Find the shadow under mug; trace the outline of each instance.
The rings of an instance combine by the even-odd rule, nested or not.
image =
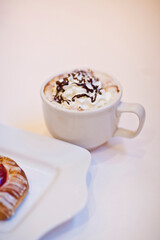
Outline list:
[[[72,143],[80,146],[90,150],[99,146],[103,144],[108,141],[112,137],[119,137],[132,138],[138,135],[142,129],[145,119],[145,111],[144,107],[140,104],[136,103],[127,103],[121,102],[122,92],[122,88],[119,82],[114,80],[120,89],[120,93],[118,99],[117,99],[109,105],[99,108],[93,110],[85,111],[80,111],[70,110],[60,107],[58,107],[54,104],[48,101],[44,93],[44,87],[48,81],[43,84],[41,88],[41,94],[43,110],[45,121],[48,129],[52,136],[58,139]],[[125,112],[133,113],[138,116],[139,121],[138,128],[134,131],[128,130],[130,129],[121,128],[120,129],[118,125],[121,114]]]

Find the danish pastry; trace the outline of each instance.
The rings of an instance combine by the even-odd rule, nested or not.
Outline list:
[[[0,220],[5,220],[11,217],[14,213],[17,208],[21,203],[25,197],[28,191],[29,187],[28,181],[26,176],[24,172],[18,165],[15,161],[7,157],[1,156],[0,157]]]

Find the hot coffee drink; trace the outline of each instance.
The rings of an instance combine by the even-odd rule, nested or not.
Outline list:
[[[105,73],[97,72],[89,70],[75,70],[75,71],[59,75],[52,78],[51,80],[44,83],[41,88],[41,94],[43,110],[45,121],[49,131],[55,138],[75,144],[90,149],[97,147],[106,142],[112,137],[122,137],[133,138],[139,134],[143,126],[145,118],[145,111],[142,105],[135,103],[126,103],[121,101],[122,95],[122,87],[120,83]],[[134,131],[125,128],[119,127],[119,121],[121,114],[125,113],[125,112],[137,114],[139,121],[138,128]]]
[[[117,83],[105,74],[101,73],[94,72],[91,70],[74,70],[73,72],[61,74],[53,78],[45,85],[44,89],[44,93],[46,97],[50,102],[58,107],[66,108],[66,109],[82,111],[95,109],[103,107],[112,103],[117,100],[120,94],[120,89]]]

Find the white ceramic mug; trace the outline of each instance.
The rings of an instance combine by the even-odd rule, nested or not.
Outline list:
[[[44,87],[48,81],[42,85],[41,90],[41,96],[43,105],[43,109],[45,121],[49,131],[55,138],[63,140],[80,146],[88,149],[92,149],[97,147],[108,141],[111,137],[120,136],[120,137],[133,138],[139,134],[143,126],[145,119],[145,111],[143,106],[139,104],[135,103],[127,103],[121,102],[122,92],[122,88],[119,82],[117,80],[116,82],[119,87],[120,91],[119,98],[109,105],[89,111],[79,111],[71,110],[59,107],[52,103],[48,101],[44,93]],[[137,130],[133,131],[123,128],[119,128],[118,125],[119,119],[122,113],[127,112],[133,113],[137,115],[139,120],[139,124]]]

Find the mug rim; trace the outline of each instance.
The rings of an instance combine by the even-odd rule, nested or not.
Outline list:
[[[56,104],[51,103],[46,97],[44,93],[44,88],[49,81],[53,79],[53,78],[62,74],[58,74],[51,77],[42,83],[40,90],[40,95],[42,100],[52,108],[57,110],[58,111],[64,112],[70,114],[74,114],[79,115],[77,114],[83,115],[81,114],[86,115],[91,114],[96,112],[97,113],[106,110],[108,110],[119,103],[121,99],[123,91],[122,86],[120,82],[116,80],[106,73],[105,73],[98,71],[93,71],[95,72],[104,74],[112,78],[116,84],[117,84],[120,89],[120,93],[117,99],[115,100],[110,104],[105,106],[105,105],[101,107],[88,110],[80,111],[73,109],[68,109],[64,107],[60,107],[56,106]]]

